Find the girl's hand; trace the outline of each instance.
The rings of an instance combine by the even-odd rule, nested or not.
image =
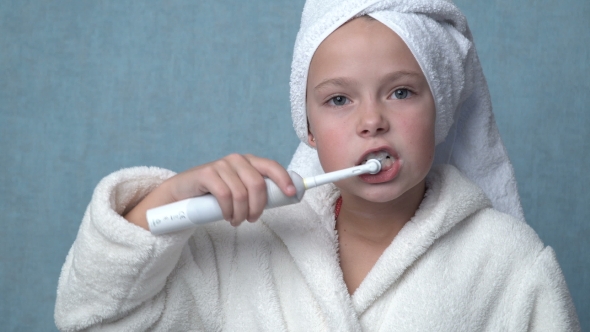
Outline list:
[[[199,166],[178,174],[167,180],[143,199],[140,203],[124,216],[129,221],[144,228],[149,230],[146,218],[146,210],[177,201],[210,193],[215,196],[219,203],[225,220],[229,221],[233,226],[237,226],[245,220],[253,222],[260,218],[267,201],[267,195],[264,177],[268,177],[277,184],[286,195],[292,196],[296,194],[296,190],[286,170],[275,161],[250,155],[231,154],[221,159]]]

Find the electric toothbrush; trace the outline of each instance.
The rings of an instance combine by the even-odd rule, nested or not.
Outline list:
[[[150,231],[155,235],[159,235],[178,231],[190,228],[200,224],[221,220],[223,220],[222,212],[217,200],[213,195],[208,194],[201,196],[187,199],[148,210],[146,215]],[[306,190],[329,183],[364,174],[377,174],[381,169],[381,162],[376,159],[369,159],[365,164],[341,170],[323,174],[311,177],[303,178],[296,173],[291,171],[289,173],[297,192],[294,196],[286,196],[274,182],[269,179],[265,179],[267,190],[267,203],[264,209],[268,209],[300,202]]]

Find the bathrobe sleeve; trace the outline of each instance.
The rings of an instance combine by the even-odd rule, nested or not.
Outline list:
[[[86,211],[76,239],[68,254],[59,279],[55,311],[56,326],[63,331],[83,330],[92,327],[116,331],[145,330],[153,326],[161,316],[166,306],[166,281],[177,264],[183,248],[194,230],[190,230],[158,237],[124,219],[121,215],[135,205],[152,190],[167,178],[173,176],[172,172],[158,168],[138,167],[118,171],[104,178],[98,185]],[[109,328],[103,325],[110,322]]]
[[[526,318],[527,320],[521,322],[522,326],[521,330],[536,331],[581,331],[575,308],[570,295],[563,275],[556,258],[555,253],[551,247],[545,247],[539,254],[530,269],[524,273],[526,273],[520,285],[521,291],[514,300],[514,303],[519,303],[523,304],[519,318]]]

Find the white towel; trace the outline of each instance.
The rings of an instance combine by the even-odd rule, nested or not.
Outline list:
[[[365,0],[308,0],[304,6],[300,29],[295,43],[291,77],[291,104],[294,127],[302,142],[295,153],[289,167],[304,176],[321,173],[321,167],[316,151],[307,145],[306,88],[308,70],[313,54],[322,41],[337,28],[352,18],[363,15],[369,15],[389,27],[405,41],[420,65],[427,79],[435,101],[436,111],[435,141],[437,145],[434,164],[452,164],[483,189],[497,209],[520,219],[524,219],[512,166],[500,137],[494,118],[488,89],[473,42],[472,36],[465,17],[452,2],[443,0],[391,0],[387,1]]]

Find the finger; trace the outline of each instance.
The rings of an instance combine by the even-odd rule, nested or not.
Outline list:
[[[238,155],[230,155],[219,161],[225,166],[223,167],[219,167],[218,172],[221,178],[229,188],[231,192],[231,196],[232,214],[228,220],[230,221],[233,226],[238,226],[240,223],[248,218],[249,206],[249,193],[239,173],[245,168],[252,168],[252,166],[242,157]]]
[[[262,214],[267,202],[268,196],[265,179],[258,173],[257,173],[257,176],[248,182],[247,186],[249,195],[249,214],[247,220],[250,222],[254,222],[258,220]]]
[[[254,166],[250,164],[249,160],[242,156],[244,162],[249,164],[236,170],[246,189],[248,194],[248,215],[246,219],[251,222],[258,220],[263,211],[267,201],[267,192],[266,183],[263,176]]]
[[[227,168],[229,165],[224,165],[218,161],[214,163],[208,164],[206,169],[201,172],[202,182],[195,183],[197,187],[195,191],[206,193],[209,193],[216,198],[221,209],[224,220],[231,222],[234,212],[233,194],[231,189],[219,173],[221,168]]]
[[[273,160],[262,158],[257,157],[252,155],[245,155],[244,157],[249,160],[253,167],[257,169],[260,174],[269,178],[274,182],[275,182],[282,192],[288,196],[292,196],[296,194],[296,189],[291,178],[285,168],[277,162]]]
[[[230,188],[224,184],[225,188],[216,187],[210,190],[211,195],[213,195],[216,199],[222,212],[223,219],[229,222],[231,222],[233,218],[234,210],[234,206],[232,197],[232,192]]]

